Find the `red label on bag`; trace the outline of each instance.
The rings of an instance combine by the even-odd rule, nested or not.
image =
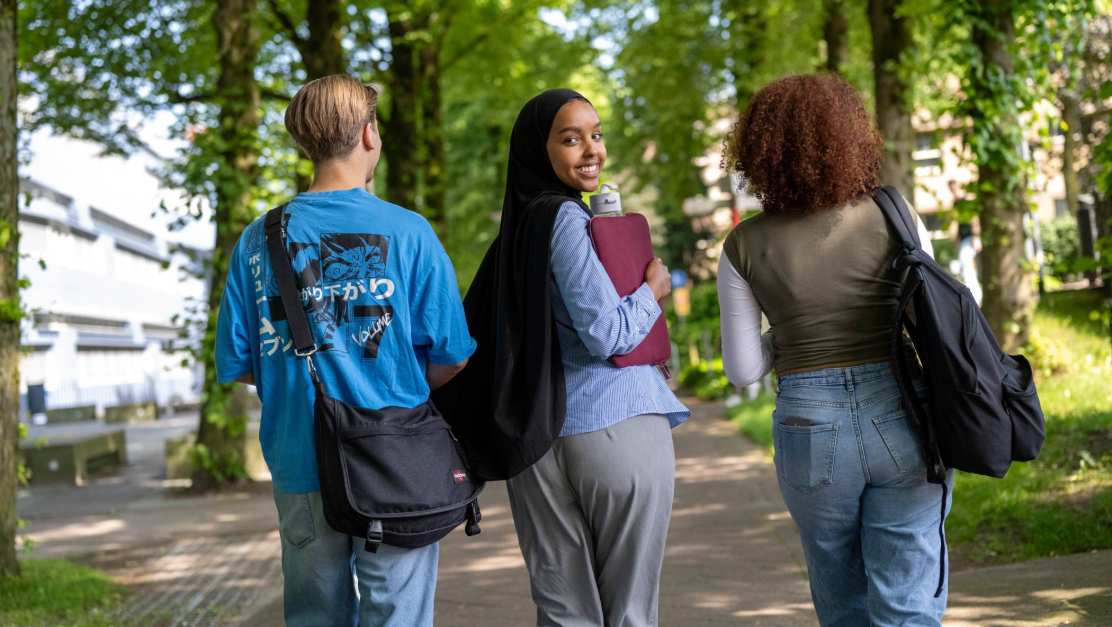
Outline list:
[[[467,475],[463,470],[459,469],[453,469],[452,474],[453,478],[456,483],[464,483],[467,479]]]

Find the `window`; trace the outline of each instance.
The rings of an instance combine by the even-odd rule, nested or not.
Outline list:
[[[79,381],[83,386],[112,385],[131,383],[140,383],[144,381],[144,355],[142,350],[104,350],[100,349],[82,350],[77,351],[76,366]]]
[[[927,132],[918,132],[916,135],[916,151],[920,151],[936,149],[939,147],[940,142],[939,133],[936,131],[931,131]]]
[[[940,148],[942,135],[940,131],[917,132],[915,140],[915,149],[913,153],[913,158],[917,173],[925,175],[936,175],[940,173],[942,152]]]
[[[916,157],[915,160],[915,164],[916,168],[940,168],[941,164],[941,156],[940,151],[930,151],[936,153],[938,153],[930,156]]]
[[[144,256],[136,254],[120,247],[115,247],[113,261],[114,269],[114,274],[122,280],[131,283],[147,285],[157,285],[160,281],[165,280],[167,275],[159,262]]]
[[[1055,212],[1055,217],[1060,218],[1070,216],[1071,212],[1066,198],[1058,198],[1054,200]]]
[[[46,250],[43,256],[48,266],[55,265],[61,268],[81,270],[99,274],[104,273],[104,257],[102,251],[98,250],[97,241],[84,236],[50,227],[46,236]]]

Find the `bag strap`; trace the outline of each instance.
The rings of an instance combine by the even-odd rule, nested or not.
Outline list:
[[[276,279],[282,304],[293,341],[294,354],[298,357],[305,357],[315,380],[315,369],[310,356],[317,351],[317,347],[299,297],[293,268],[286,249],[282,219],[286,203],[269,211],[264,220],[264,229],[271,267]]]
[[[907,252],[912,252],[921,248],[918,231],[910,210],[897,190],[891,186],[882,186],[872,191],[872,197],[884,214],[888,222],[896,232],[900,239],[901,243]]]

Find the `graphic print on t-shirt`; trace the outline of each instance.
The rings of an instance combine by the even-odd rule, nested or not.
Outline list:
[[[320,235],[318,242],[287,241],[287,248],[300,290],[300,297],[310,325],[314,328],[319,351],[357,352],[364,359],[376,359],[381,342],[393,319],[393,309],[388,300],[395,292],[395,282],[386,276],[390,237],[378,234],[356,233],[326,233]],[[261,314],[261,355],[270,356],[287,352],[293,343],[275,338],[273,322],[287,320],[273,273],[268,273],[265,294],[270,320]],[[249,242],[248,249],[255,251],[249,258],[253,273],[257,276],[262,240]],[[282,219],[288,223],[289,213]]]
[[[337,281],[368,278],[379,278],[385,275],[388,250],[387,238],[379,235],[369,234],[323,234],[320,238],[320,262],[324,281]]]
[[[357,344],[363,347],[363,357],[372,359],[377,358],[378,349],[383,335],[393,319],[393,308],[388,305],[384,306],[374,305],[354,305],[354,318],[361,323],[357,332],[353,334],[351,339]]]
[[[287,242],[287,252],[295,272],[298,286],[309,287],[318,285],[320,277],[320,261],[317,251],[317,245],[313,243],[297,242]],[[267,288],[267,293],[271,298],[278,299],[279,290],[275,274],[270,273]],[[278,318],[285,319],[284,314]]]

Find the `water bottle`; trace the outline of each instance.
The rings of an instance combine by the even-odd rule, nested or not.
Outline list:
[[[590,208],[592,215],[596,217],[607,216],[618,216],[622,215],[621,199],[617,186],[608,183],[601,186],[599,193],[592,195],[589,199]]]

